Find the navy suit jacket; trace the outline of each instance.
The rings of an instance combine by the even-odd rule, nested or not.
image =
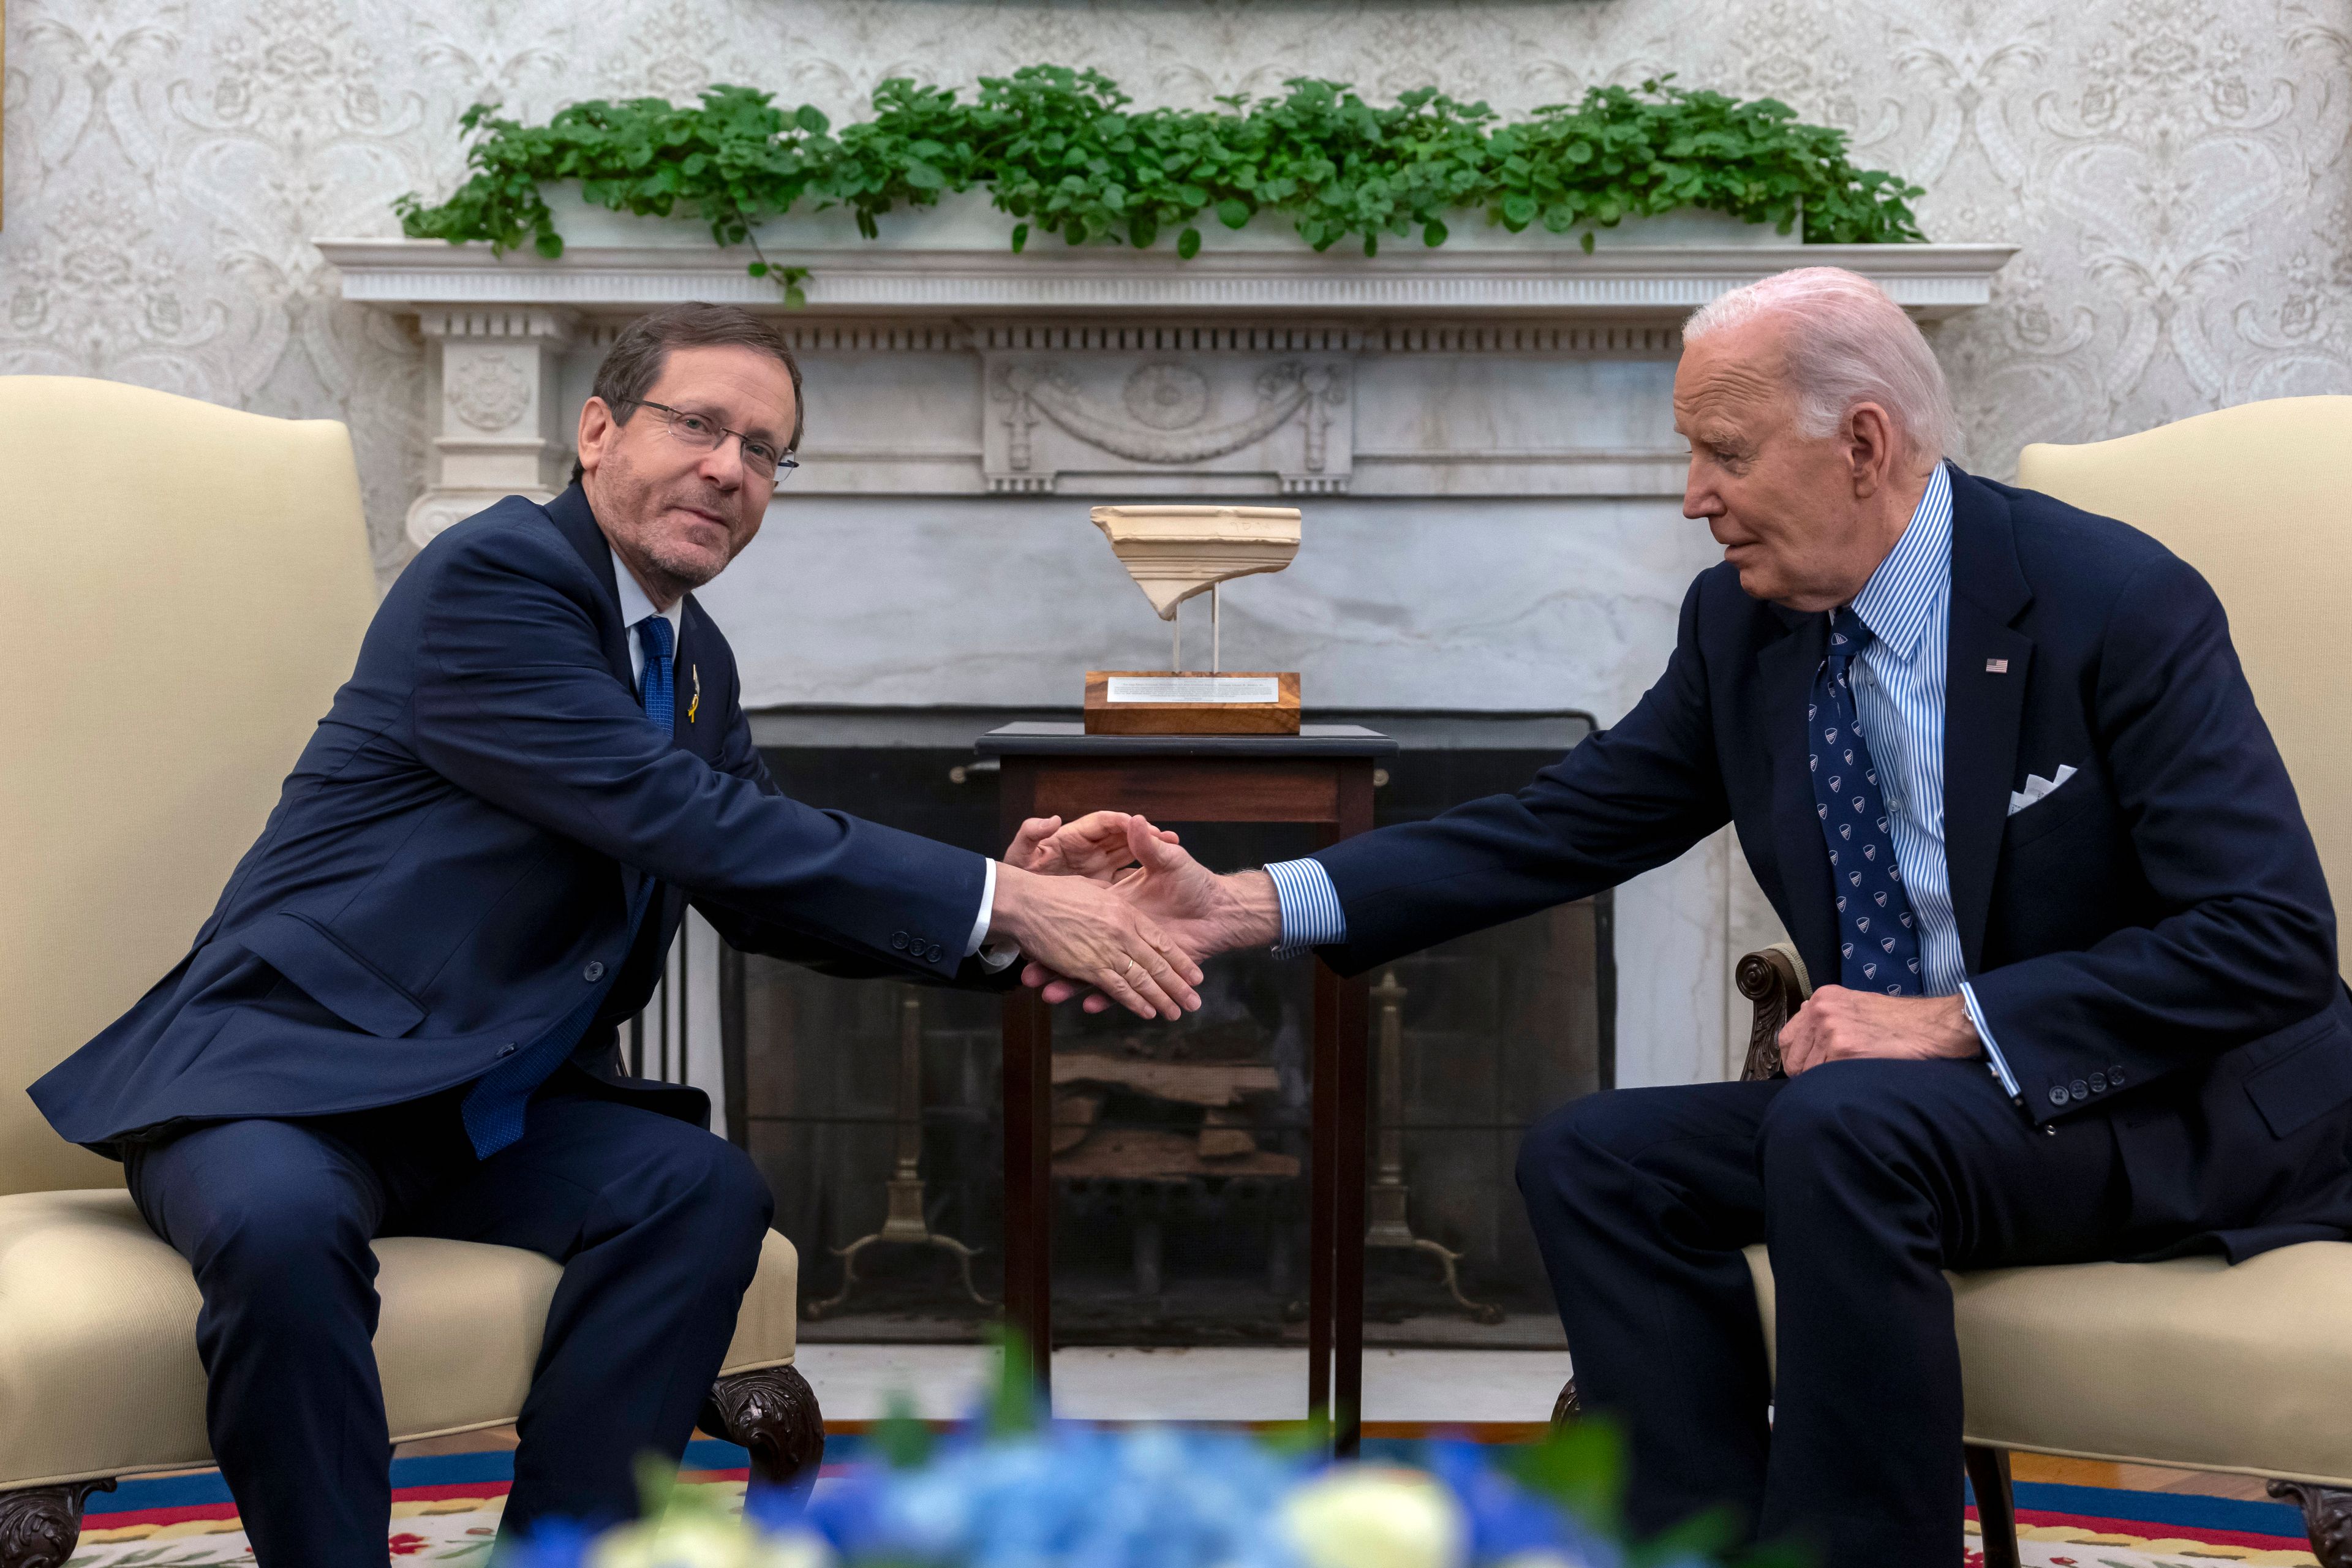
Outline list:
[[[2352,1096],[2352,1000],[2339,978],[2330,895],[2292,785],[2239,667],[2221,606],[2201,576],[2152,539],[2119,522],[1954,470],[1951,615],[1945,748],[1946,839],[1955,915],[1970,984],[2035,1121],[2110,1110],[2134,1182],[2135,1217],[2156,1229],[2216,1232],[2236,1254],[2352,1226],[2352,1184],[2303,1169],[2321,1117],[2346,1122]],[[1582,743],[1522,791],[1354,838],[1318,854],[1341,899],[1349,941],[1323,953],[1344,973],[1606,888],[1672,859],[1727,821],[1816,983],[1840,973],[1832,879],[1803,744],[1801,713],[1825,651],[1826,619],[1750,599],[1727,563],[1702,573],[1687,594],[1667,670],[1619,725]],[[2010,793],[2066,764],[2079,772],[2041,803],[2011,816]]]
[[[33,1099],[62,1136],[104,1152],[194,1121],[319,1115],[406,1102],[469,1082],[572,1012],[610,965],[622,971],[572,1061],[614,1088],[686,1119],[708,1119],[700,1091],[622,1079],[614,1025],[645,1006],[689,900],[736,947],[848,973],[978,983],[985,972],[962,958],[984,885],[981,856],[788,798],[754,750],[729,645],[689,595],[682,614],[673,734],[657,733],[637,702],[610,548],[576,485],[544,507],[513,497],[446,531],[411,563],[376,613],[353,670],[285,783],[279,801],[184,959],[121,1017],[32,1087]],[[648,913],[633,945],[626,915],[649,879]]]

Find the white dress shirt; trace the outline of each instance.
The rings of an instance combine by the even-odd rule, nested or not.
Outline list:
[[[613,562],[618,590],[618,597],[634,681],[641,697],[646,659],[643,640],[636,631],[640,623],[657,615],[668,622],[671,633],[670,643],[673,673],[682,631],[682,597],[666,610],[656,611],[629,566],[614,552]]]
[[[682,630],[682,597],[665,610],[656,610],[625,562],[613,551],[613,563],[634,681],[641,696],[646,661],[643,642],[636,629],[642,621],[658,616],[669,623],[673,674]],[[983,884],[975,921],[962,952],[965,957],[980,952],[988,940],[998,862],[991,858],[984,860]],[[1018,954],[1018,947],[1004,943],[983,955],[983,961],[991,970],[1001,969]]]
[[[1939,463],[1901,538],[1851,606],[1874,635],[1857,658],[1856,701],[1882,778],[1895,855],[1920,931],[1924,994],[1961,996],[1993,1074],[2014,1099],[2020,1091],[1969,988],[1952,904],[1944,832],[1944,743],[1951,584],[1952,500],[1948,470]],[[1346,920],[1331,879],[1319,862],[1310,858],[1268,865],[1282,914],[1279,956],[1346,941]]]

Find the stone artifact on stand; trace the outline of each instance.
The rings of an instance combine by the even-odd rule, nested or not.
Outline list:
[[[1297,554],[1301,536],[1300,512],[1293,508],[1176,505],[1096,507],[1090,516],[1160,617],[1172,625],[1170,672],[1091,671],[1086,676],[1085,728],[1087,734],[1298,734],[1299,687],[1297,672],[1222,672],[1220,584],[1230,578],[1284,570]],[[1212,599],[1212,659],[1206,674],[1183,670],[1180,612],[1182,601],[1206,592]]]

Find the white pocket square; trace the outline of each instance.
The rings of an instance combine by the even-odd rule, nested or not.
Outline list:
[[[2013,816],[2042,799],[2074,776],[2077,770],[2072,766],[2062,764],[2056,769],[2054,777],[2046,778],[2029,773],[2025,789],[2021,792],[2011,792],[2008,815]]]

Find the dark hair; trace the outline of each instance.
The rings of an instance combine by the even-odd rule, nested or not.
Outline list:
[[[739,307],[691,302],[666,307],[636,320],[621,331],[599,365],[592,393],[606,403],[616,424],[626,424],[637,404],[658,380],[672,349],[686,347],[742,346],[769,355],[782,364],[791,375],[796,419],[786,449],[798,447],[804,424],[802,372],[782,333],[773,324]],[[575,458],[571,482],[579,483],[585,470]]]

